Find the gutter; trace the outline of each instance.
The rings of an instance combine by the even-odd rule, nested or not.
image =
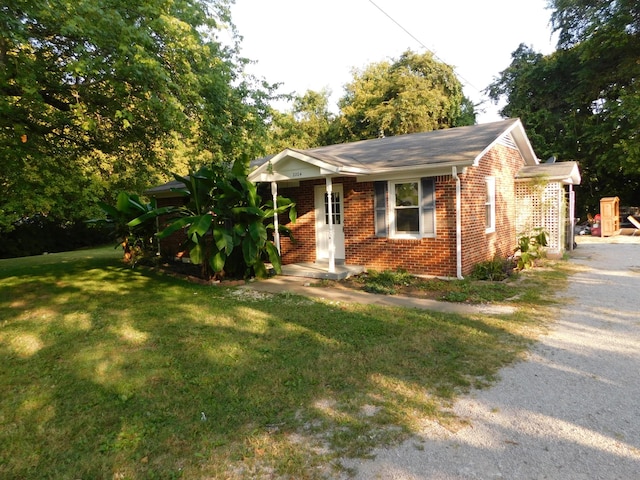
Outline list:
[[[462,259],[461,236],[462,232],[461,223],[461,181],[457,173],[457,167],[452,165],[452,176],[456,182],[456,274],[457,278],[461,280],[464,278],[462,274]]]

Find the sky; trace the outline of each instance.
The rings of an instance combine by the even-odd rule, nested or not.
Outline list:
[[[236,0],[230,15],[241,37],[241,55],[256,62],[247,67],[247,71],[272,83],[282,83],[281,93],[303,94],[308,90],[320,91],[325,88],[331,91],[329,110],[338,113],[337,101],[344,93],[343,87],[353,79],[353,69],[361,70],[371,63],[398,59],[407,49],[422,54],[429,49],[441,61],[453,66],[464,88],[464,94],[476,103],[485,101],[479,108],[478,123],[500,120],[498,109],[482,92],[511,62],[511,55],[521,42],[546,55],[555,49],[556,39],[552,34],[549,22],[551,11],[545,8],[548,0]],[[276,108],[284,110],[291,106],[277,103]]]

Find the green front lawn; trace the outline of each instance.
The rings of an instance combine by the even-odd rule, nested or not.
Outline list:
[[[366,455],[373,446],[398,441],[417,429],[425,418],[457,426],[445,407],[460,393],[494,380],[498,369],[517,358],[536,336],[542,321],[523,310],[509,317],[463,316],[369,306],[334,304],[289,295],[265,296],[234,288],[202,286],[121,265],[118,251],[108,248],[0,261],[0,478],[102,479],[235,478],[318,478],[339,467],[340,456]],[[533,274],[529,280],[540,295],[550,282]]]

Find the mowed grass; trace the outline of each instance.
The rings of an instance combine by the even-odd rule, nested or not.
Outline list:
[[[556,289],[565,277],[550,270],[553,282],[531,275],[526,308],[511,316],[461,316],[375,306],[335,304],[289,295],[263,296],[235,288],[202,286],[121,265],[118,251],[108,248],[0,261],[0,478],[86,479],[317,478],[336,476],[342,456],[366,456],[373,447],[400,441],[429,419],[456,428],[457,420],[446,411],[456,395],[494,380],[499,368],[517,359],[535,337],[544,319],[539,307],[534,317],[529,310],[546,296],[550,282]]]

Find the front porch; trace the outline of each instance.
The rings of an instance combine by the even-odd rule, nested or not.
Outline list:
[[[328,262],[299,263],[282,265],[282,275],[298,277],[302,277],[318,279],[341,280],[351,276],[365,272],[364,266],[356,265],[349,265],[337,263],[334,268],[334,272],[329,272],[329,263]]]

